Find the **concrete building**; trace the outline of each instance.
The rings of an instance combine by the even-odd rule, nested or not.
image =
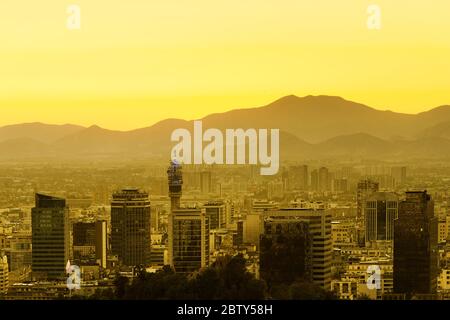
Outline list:
[[[343,249],[344,248],[349,248],[354,247],[355,243],[355,226],[354,222],[348,221],[332,221],[332,238],[333,248]]]
[[[31,267],[32,261],[32,241],[31,234],[19,233],[14,233],[11,237],[7,254],[9,257],[8,261],[9,263],[9,267],[11,272],[26,268]]]
[[[355,280],[333,280],[331,284],[331,289],[339,300],[356,300],[358,297],[358,282]]]
[[[204,209],[179,208],[181,209],[172,210],[169,220],[169,257],[170,265],[174,268],[177,273],[184,273],[189,274],[209,266],[209,243],[210,239],[209,224],[209,220]]]
[[[226,210],[225,205],[223,201],[211,201],[204,204],[204,209],[205,207],[206,214],[209,219],[210,226],[210,230],[222,229],[227,227]]]
[[[168,233],[169,237],[168,252],[168,256],[169,264],[174,268],[175,272],[189,274],[197,271],[208,266],[210,262],[210,251],[209,247],[210,237],[210,227],[209,218],[206,213],[206,209],[190,208],[181,208],[181,201],[183,181],[182,166],[173,159],[167,171],[169,188],[169,194],[171,201],[171,210],[168,219]]]
[[[441,292],[450,292],[450,270],[448,269],[442,269],[439,275],[438,282],[438,290]]]

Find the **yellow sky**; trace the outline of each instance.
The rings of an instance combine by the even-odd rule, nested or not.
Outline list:
[[[147,126],[167,117],[191,119],[235,108],[260,106],[287,94],[305,95],[314,94],[337,95],[378,108],[410,113],[420,112],[442,104],[450,104],[450,0],[375,0],[371,1],[361,0],[141,0],[1,0],[0,6],[0,125],[22,122],[73,123],[85,125],[97,124],[106,128],[125,129]],[[369,30],[366,25],[368,5],[377,3],[382,11],[382,30]],[[66,29],[67,7],[77,3],[81,9],[81,30]]]

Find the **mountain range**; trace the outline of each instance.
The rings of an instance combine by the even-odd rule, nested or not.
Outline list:
[[[441,106],[419,114],[408,114],[378,110],[365,105],[334,96],[312,96],[300,97],[289,95],[262,107],[242,109],[208,115],[202,119],[203,128],[217,128],[223,130],[227,128],[280,128],[280,150],[282,159],[300,159],[346,157],[395,159],[404,158],[450,158],[450,105]],[[117,131],[105,129],[95,125],[88,128],[71,124],[61,125],[52,125],[40,123],[29,123],[0,127],[0,159],[17,159],[35,157],[63,157],[122,156],[135,158],[145,156],[169,157],[170,148],[175,144],[170,141],[171,132],[178,128],[193,129],[193,122],[179,119],[166,119],[151,126],[129,131]]]

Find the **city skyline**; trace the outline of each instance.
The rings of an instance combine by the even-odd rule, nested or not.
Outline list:
[[[126,301],[168,301],[177,308],[145,304],[146,312],[170,316],[279,315],[285,304],[302,310],[302,301],[325,301],[313,313],[327,308],[340,315],[340,310],[324,306],[329,300],[450,300],[450,29],[450,1],[362,0],[274,1],[142,0],[114,1],[5,0],[0,3],[0,103],[3,112],[0,121],[0,301],[110,300],[115,307]],[[119,308],[128,313],[136,311],[131,303]]]
[[[0,180],[4,185],[0,205],[0,255],[4,255],[0,299],[12,300],[78,298],[126,300],[143,299],[211,299],[229,297],[236,299],[326,300],[330,299],[361,300],[448,299],[450,281],[445,277],[448,273],[446,256],[436,251],[447,252],[450,235],[450,218],[445,178],[450,172],[441,168],[437,177],[433,171],[423,170],[419,163],[374,165],[350,164],[344,160],[331,166],[319,162],[287,165],[283,172],[266,180],[248,166],[237,168],[187,165],[183,168],[172,160],[169,167],[125,160],[122,164],[91,164],[84,168],[75,163],[47,164],[47,174],[43,175],[41,166],[21,164]],[[62,279],[50,282],[34,281],[41,263],[51,262],[54,255],[45,250],[51,245],[61,246],[70,241],[69,260],[78,289],[70,291]],[[416,290],[401,279],[412,279],[415,274],[404,274],[412,261],[430,266],[429,276],[420,275],[420,288],[430,286],[430,290]],[[244,277],[248,282],[237,292],[229,287],[230,275],[234,282]],[[150,290],[161,281],[177,280],[160,291]],[[45,264],[62,272],[67,268],[62,258],[57,264]],[[209,281],[225,278],[224,287],[218,290]],[[430,237],[427,241],[413,230],[428,230]],[[397,215],[397,198],[404,218],[393,221]],[[66,213],[64,225],[52,216]],[[35,260],[35,249],[44,256],[48,255],[48,259]],[[403,241],[401,247],[394,244],[392,234]],[[414,199],[427,198],[427,209]],[[409,245],[411,237],[417,237],[418,247]],[[424,220],[426,216],[435,216],[432,225]],[[45,245],[31,248],[36,239]],[[433,254],[428,258],[427,242]],[[11,265],[10,272],[5,274],[5,266]],[[205,284],[210,290],[198,290]],[[417,219],[409,219],[409,215],[416,215]],[[20,175],[26,171],[26,180]]]

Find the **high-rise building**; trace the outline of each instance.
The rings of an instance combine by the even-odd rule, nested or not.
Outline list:
[[[341,178],[337,179],[333,179],[332,191],[335,192],[347,192],[348,190],[348,180],[345,178]]]
[[[394,292],[398,294],[404,294],[410,298],[416,294],[435,294],[437,290],[438,266],[437,233],[437,219],[434,214],[434,203],[429,194],[425,191],[419,191],[415,192],[406,192],[406,200],[399,202],[399,209],[398,218],[395,222],[394,233]]]
[[[114,193],[111,205],[111,237],[112,253],[118,255],[119,259],[123,265],[129,266],[146,265],[149,260],[150,247],[151,243],[150,222],[150,217],[151,213],[150,202],[148,193],[139,191],[140,190],[130,188]]]
[[[309,223],[304,221],[295,221],[288,219],[278,219],[268,218],[264,223],[264,232],[261,236],[260,241],[260,272],[261,278],[265,280],[270,287],[277,285],[291,285],[295,280],[304,278],[311,279],[312,273],[312,236],[309,230]]]
[[[106,268],[107,266],[107,221],[105,220],[98,220],[95,222],[96,234],[95,244],[96,252],[96,261],[102,268]]]
[[[202,194],[208,194],[212,192],[212,176],[210,171],[201,171],[200,174],[200,189]]]
[[[210,230],[212,230],[224,228],[227,226],[225,205],[223,201],[211,201],[204,204],[204,206],[208,219],[209,217]]]
[[[239,246],[243,244],[244,232],[244,221],[240,220],[236,222],[237,228],[235,236],[233,240],[233,245],[235,246]]]
[[[331,182],[329,170],[325,167],[321,167],[318,172],[318,190],[321,191],[329,191],[330,189],[331,184],[329,183]]]
[[[36,194],[35,199],[35,206],[32,210],[32,270],[34,279],[43,280],[60,280],[66,278],[66,265],[69,259],[70,242],[69,223],[69,212],[64,199],[40,194]]]
[[[243,223],[243,242],[247,244],[254,244],[259,245],[260,237],[263,231],[263,218],[262,213],[255,213],[247,214]]]
[[[392,167],[391,170],[391,174],[395,181],[395,184],[398,185],[404,185],[406,181],[407,175],[407,168],[403,166],[399,166],[401,167]]]
[[[150,256],[150,265],[153,266],[160,266],[162,267],[170,263],[167,260],[168,254],[167,249],[165,245],[157,244],[152,244]]]
[[[311,280],[316,284],[327,290],[330,290],[331,282],[331,272],[333,248],[332,247],[331,222],[332,217],[331,212],[325,209],[324,205],[320,203],[313,203],[309,204],[304,202],[294,202],[290,207],[270,212],[264,213],[265,221],[270,220],[275,221],[294,222],[294,223],[303,221],[307,223],[309,232],[312,240],[311,261]]]
[[[376,182],[372,180],[368,179],[364,179],[364,180],[359,181],[357,187],[357,218],[359,219],[363,219],[364,215],[364,207],[366,199],[369,196],[373,193],[379,191],[379,184]]]
[[[170,265],[174,268],[177,273],[181,273],[190,274],[208,266],[209,264],[209,220],[204,209],[180,209],[172,210],[169,220],[169,257]]]
[[[183,176],[182,168],[180,164],[176,160],[172,160],[169,167],[167,171],[168,178],[169,192],[169,196],[171,200],[171,209],[174,210],[180,208],[181,196],[182,196]]]
[[[152,205],[151,208],[151,222],[152,234],[155,233],[157,233],[159,230],[160,217],[161,213],[163,210],[163,205],[159,204],[160,205]]]
[[[317,169],[316,169],[311,172],[311,190],[315,191],[319,191],[319,173]]]
[[[289,168],[289,188],[293,190],[307,190],[309,181],[308,172],[308,166],[306,165],[301,165],[297,166],[293,166]]]
[[[366,198],[364,210],[365,214],[365,242],[384,240],[393,240],[394,234],[394,220],[398,218],[398,197],[395,193],[385,192],[376,192]]]
[[[195,208],[181,208],[180,200],[182,195],[183,175],[181,166],[173,159],[167,172],[169,185],[169,195],[171,199],[171,209],[169,217],[168,226],[169,241],[168,256],[169,263],[177,273],[189,274],[197,271],[209,265],[209,249],[210,233],[209,220],[205,208],[201,209]]]
[[[78,222],[73,224],[73,247],[74,263],[78,265],[89,264],[97,264],[105,269],[106,265],[107,231],[106,221],[98,221],[94,222]]]
[[[9,285],[9,274],[8,261],[6,256],[4,256],[0,255],[0,295],[8,294],[7,293]]]

